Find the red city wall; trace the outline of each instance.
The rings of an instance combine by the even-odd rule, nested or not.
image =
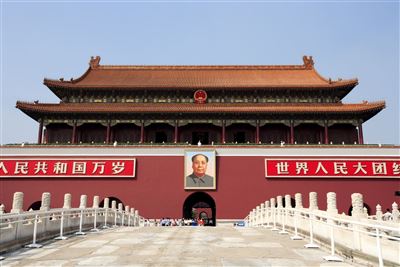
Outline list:
[[[160,218],[164,217],[177,218],[182,217],[182,207],[185,199],[196,190],[184,190],[184,156],[138,156],[136,164],[136,178],[74,178],[62,179],[58,178],[0,179],[0,202],[5,204],[7,213],[11,209],[13,193],[19,191],[24,192],[24,209],[28,208],[33,202],[41,200],[41,193],[46,192],[51,192],[51,207],[62,207],[65,193],[72,193],[72,207],[78,207],[80,195],[84,194],[88,195],[88,205],[92,205],[92,199],[94,195],[99,195],[101,200],[105,197],[115,197],[121,200],[124,204],[138,209],[141,215],[148,218]],[[399,179],[366,179],[346,178],[340,179],[320,178],[265,179],[264,156],[251,156],[247,157],[235,156],[217,156],[217,190],[211,190],[205,191],[215,200],[217,219],[240,219],[245,217],[251,209],[263,202],[279,195],[290,194],[294,199],[294,193],[303,193],[303,206],[308,208],[308,193],[312,191],[318,192],[318,204],[320,209],[326,209],[326,192],[336,192],[339,212],[348,212],[351,205],[351,194],[355,192],[363,194],[365,203],[369,205],[374,215],[376,204],[381,204],[383,212],[397,200],[393,191],[399,190]]]

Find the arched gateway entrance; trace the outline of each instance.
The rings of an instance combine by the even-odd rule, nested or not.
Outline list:
[[[214,199],[206,193],[202,192],[195,192],[187,197],[183,205],[183,218],[191,218],[196,219],[201,218],[205,221],[205,225],[211,226],[215,226],[216,222],[216,207]]]

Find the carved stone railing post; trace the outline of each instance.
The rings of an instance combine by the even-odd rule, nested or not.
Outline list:
[[[310,239],[310,243],[306,244],[305,247],[308,248],[318,248],[319,246],[318,244],[314,243],[314,232],[313,234],[314,228],[314,224],[313,220],[315,219],[315,215],[314,214],[310,214],[309,219],[309,227]],[[318,210],[318,202],[317,193],[315,192],[310,192],[309,195],[309,210],[312,212]]]
[[[302,194],[300,193],[296,193],[295,196],[295,208],[293,216],[294,219],[293,220],[295,231],[294,235],[292,236],[291,237],[292,240],[302,240],[302,238],[298,233],[298,228],[299,218],[301,214],[299,210],[299,209],[303,209],[302,198]]]
[[[103,204],[103,208],[108,209],[109,207],[109,198],[105,198]]]
[[[93,214],[94,218],[93,227],[91,230],[93,232],[97,232],[100,230],[97,227],[97,222],[98,210],[97,210],[99,207],[99,196],[94,196],[93,199],[93,203],[92,208],[94,209]]]
[[[271,198],[270,200],[271,206],[272,215],[273,223],[273,228],[270,230],[274,231],[278,231],[277,227],[276,226],[276,210],[277,212],[275,205],[276,207],[276,202],[275,198]]]
[[[335,254],[335,240],[334,233],[335,221],[332,219],[328,218],[327,221],[329,226],[329,230],[331,247],[331,254],[328,256],[322,257],[327,261],[331,261],[340,262],[344,260],[342,259],[336,255]],[[328,193],[327,194],[327,211],[328,215],[335,216],[338,212],[336,202],[336,193],[334,192],[330,192]]]
[[[71,195],[70,193],[66,193],[64,196],[64,200],[63,209],[71,209]]]
[[[86,209],[87,205],[87,195],[81,195],[80,200],[80,201],[79,209],[81,209],[80,214],[80,220],[79,227],[79,231],[74,234],[78,235],[85,235],[85,234],[82,229],[83,229],[84,219],[84,209]]]
[[[103,228],[105,229],[109,228],[107,224],[108,216],[109,212],[108,208],[109,210],[109,198],[104,198],[103,207],[105,209],[104,216],[104,223]]]
[[[291,201],[291,196],[287,194],[286,196],[285,194],[285,208],[288,209],[292,208]]]
[[[277,196],[277,207],[278,209],[282,209],[283,207],[283,200],[282,196],[278,195],[280,196]]]
[[[255,221],[256,219],[256,225],[258,226],[260,223],[260,215],[261,211],[260,206],[259,204],[256,208],[256,216]]]
[[[5,212],[4,213],[5,208],[4,204],[1,204],[0,207],[0,214],[4,214]]]
[[[302,194],[300,193],[296,193],[295,196],[295,208],[298,209],[303,208],[302,199]]]
[[[124,224],[124,217],[125,217],[123,213],[123,205],[122,203],[118,203],[118,211],[121,218],[121,226],[125,225]]]
[[[357,218],[359,218],[364,217],[363,210],[363,198],[362,194],[358,193],[354,193],[351,195],[352,203],[352,217]]]
[[[266,227],[268,228],[272,227],[270,225],[270,201],[268,200],[266,201],[265,202],[265,215]]]
[[[132,226],[135,226],[135,209],[134,208],[130,208],[130,211],[132,219],[131,218],[132,222],[131,220],[132,223]]]
[[[362,194],[358,193],[354,193],[351,195],[352,205],[352,217],[358,219],[364,217],[363,210],[363,198]],[[353,243],[354,249],[360,250],[361,248],[361,236],[359,231],[360,231],[362,227],[355,225],[353,228]]]
[[[376,219],[380,221],[382,220],[383,215],[382,210],[380,205],[378,204],[376,207]]]
[[[369,214],[368,213],[368,209],[365,207],[363,207],[363,214],[365,218],[368,218]]]
[[[111,208],[113,212],[114,216],[114,223],[113,227],[116,227],[117,226],[116,222],[117,224],[117,203],[114,199],[111,203]]]
[[[318,210],[318,200],[317,193],[315,192],[310,192],[309,195],[309,209],[312,210]]]
[[[330,192],[328,193],[327,194],[327,211],[328,213],[333,215],[338,213],[336,199],[336,193],[334,192]]]
[[[80,199],[80,203],[79,208],[81,209],[85,209],[87,206],[87,195],[81,195]]]
[[[125,205],[125,213],[126,215],[128,220],[127,225],[128,227],[130,224],[130,216],[129,212],[130,208],[128,204],[126,207]]]
[[[256,206],[254,215],[255,225],[256,226],[258,226],[258,223],[259,219],[258,221],[259,213],[259,206]]]
[[[135,219],[136,221],[135,222],[136,226],[140,226],[139,223],[140,223],[139,212],[138,210],[135,210]]]
[[[276,204],[276,202],[275,198],[270,198],[270,200],[271,208],[275,208]]]
[[[13,201],[12,208],[10,212],[13,213],[21,213],[23,210],[23,203],[24,193],[22,192],[15,192],[13,196]]]
[[[40,210],[43,211],[48,211],[50,210],[51,198],[51,194],[48,192],[44,192],[42,195],[41,205]]]
[[[278,197],[277,195],[277,216],[278,214],[277,218],[278,222],[280,222],[282,225],[282,216],[283,202],[283,198],[280,194]]]
[[[94,196],[93,199],[93,208],[95,208],[95,209],[99,208],[99,196]]]
[[[398,222],[399,220],[400,213],[398,207],[398,205],[395,201],[392,205],[392,218],[393,222]]]
[[[285,227],[287,223],[290,210],[292,208],[291,205],[291,199],[290,195],[285,195],[285,206],[284,208],[281,212],[281,218],[282,230],[278,233],[281,234],[288,234],[288,233],[285,228]]]
[[[260,217],[260,224],[263,225],[264,225],[265,219],[265,203],[261,203],[260,206],[260,214],[261,212]]]

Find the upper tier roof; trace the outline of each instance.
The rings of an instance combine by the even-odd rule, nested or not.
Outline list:
[[[303,56],[304,65],[278,65],[258,66],[254,65],[250,66],[192,66],[122,66],[100,65],[100,56],[92,57],[89,64],[89,68],[81,77],[67,81],[63,79],[58,80],[44,79],[44,84],[52,89],[60,88],[81,89],[166,89],[186,89],[190,90],[201,88],[209,90],[218,89],[238,89],[301,88],[338,88],[347,87],[351,89],[358,84],[358,80],[356,79],[334,81],[321,77],[314,68],[314,63],[312,57]],[[59,91],[56,95],[60,96]]]

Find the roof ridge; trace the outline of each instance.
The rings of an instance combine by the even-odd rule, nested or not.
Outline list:
[[[303,65],[99,65],[96,69],[102,70],[115,69],[124,70],[122,69],[132,70],[136,70],[134,69],[141,70],[293,70],[306,70],[307,68]]]
[[[151,70],[162,69],[171,70],[185,70],[189,69],[200,70],[244,70],[248,69],[251,70],[270,70],[274,70],[309,69],[313,69],[314,63],[312,57],[303,56],[303,65],[100,65],[101,56],[92,57],[92,56],[90,60],[89,65],[91,69],[126,69],[130,70],[132,69]]]

